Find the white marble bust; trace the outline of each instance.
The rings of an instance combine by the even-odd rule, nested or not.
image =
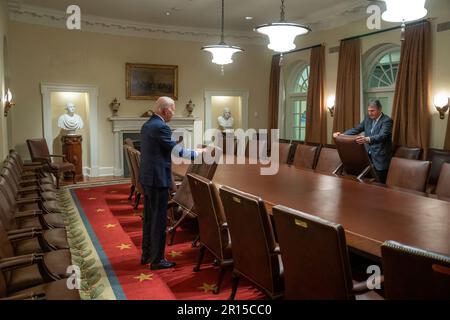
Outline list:
[[[221,130],[225,132],[233,130],[234,124],[234,120],[232,116],[231,117],[231,112],[229,108],[225,107],[222,115],[218,117],[218,121],[219,127]]]
[[[76,106],[72,103],[68,103],[66,107],[67,111],[67,113],[60,116],[58,120],[58,127],[64,130],[66,130],[68,135],[75,135],[76,130],[81,129],[83,128],[84,124],[82,119],[79,115],[75,114],[75,110]]]

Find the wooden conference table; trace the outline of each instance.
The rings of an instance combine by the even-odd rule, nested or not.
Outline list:
[[[376,258],[382,257],[380,245],[387,240],[394,240],[405,244],[440,253],[450,256],[450,203],[402,191],[382,187],[299,169],[281,163],[278,173],[272,176],[266,176],[260,175],[261,165],[255,165],[219,164],[212,182],[218,185],[226,185],[260,197],[265,201],[270,212],[272,206],[279,204],[341,224],[345,229],[348,246]],[[188,164],[173,165],[173,173],[184,177]]]

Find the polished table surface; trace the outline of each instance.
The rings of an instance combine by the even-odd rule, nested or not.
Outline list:
[[[410,193],[332,176],[325,175],[295,168],[287,165],[281,165],[277,174],[272,176],[266,176],[260,175],[261,165],[242,165],[220,164],[212,181],[218,185],[226,185],[260,197],[267,203],[269,209],[273,206],[279,204],[341,224],[345,229],[348,246],[376,257],[381,257],[380,245],[387,240],[394,240],[405,244],[440,253],[450,255],[450,203],[440,200],[425,197]],[[173,172],[178,175],[184,176],[188,165],[182,165],[173,165]]]

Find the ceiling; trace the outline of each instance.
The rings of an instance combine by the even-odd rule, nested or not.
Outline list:
[[[80,6],[82,14],[107,18],[159,25],[209,29],[215,29],[220,28],[221,7],[221,0],[8,0],[16,5],[30,5],[54,10],[65,11],[68,6],[74,4]],[[289,21],[307,24],[313,27],[320,24],[325,25],[331,20],[345,23],[362,17],[365,13],[367,7],[374,0],[285,0],[286,10],[286,19]],[[249,32],[256,25],[275,21],[279,19],[281,0],[225,0],[225,30],[244,32]],[[246,20],[245,16],[251,16],[254,20]]]

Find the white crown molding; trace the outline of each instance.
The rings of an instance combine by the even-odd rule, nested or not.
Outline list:
[[[219,43],[220,37],[219,30],[160,25],[141,23],[125,20],[114,19],[90,15],[81,14],[81,31],[85,31],[118,35],[141,37],[159,39],[194,41],[212,43]],[[12,21],[66,29],[67,14],[62,11],[42,7],[26,5],[22,5],[16,0],[13,1],[9,0],[9,17]],[[230,43],[241,43],[261,45],[265,44],[265,38],[254,32],[242,32],[234,31],[225,35],[226,41]]]
[[[140,23],[128,20],[114,19],[91,15],[82,14],[82,19],[81,31],[95,32],[107,34],[129,36],[159,39],[193,41],[205,43],[218,43],[220,39],[219,30],[214,29],[196,28]],[[347,0],[310,14],[306,18],[301,21],[294,21],[310,26],[314,32],[339,27],[354,21],[362,19],[366,16],[366,8],[371,4],[377,4],[376,0]],[[64,11],[41,7],[22,4],[20,0],[8,0],[9,18],[14,21],[25,23],[65,29],[67,16]],[[242,44],[267,45],[267,38],[252,31],[233,31],[225,34],[226,41],[231,44]]]

